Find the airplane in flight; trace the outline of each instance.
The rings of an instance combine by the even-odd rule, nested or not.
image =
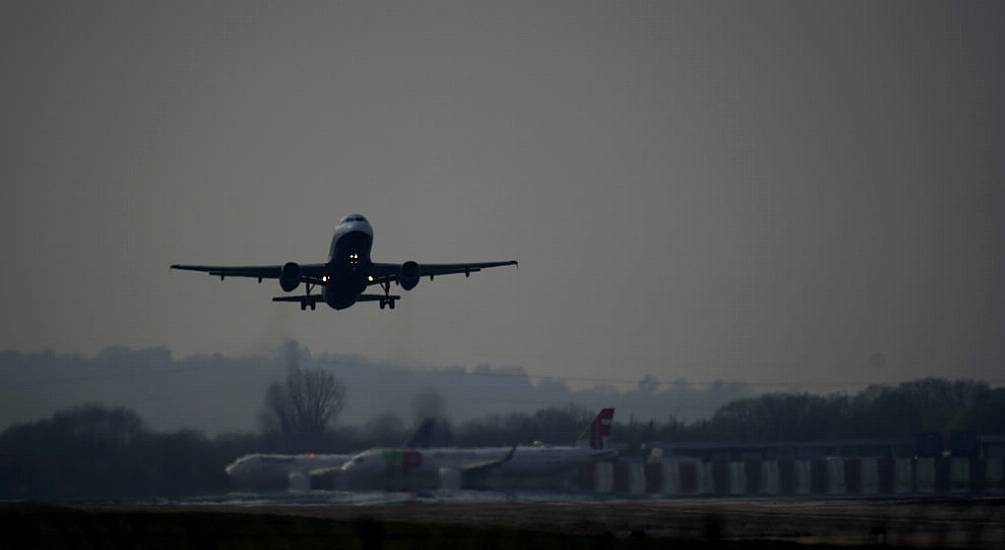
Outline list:
[[[283,296],[272,298],[277,302],[297,302],[302,311],[309,307],[314,311],[318,302],[323,302],[336,310],[346,309],[357,302],[377,301],[381,309],[393,309],[400,296],[390,294],[391,283],[408,291],[416,287],[423,276],[433,280],[435,276],[464,273],[466,277],[483,269],[519,264],[514,260],[476,263],[422,264],[412,261],[397,263],[373,262],[370,256],[374,229],[363,215],[351,214],[341,219],[336,228],[331,243],[327,263],[301,264],[290,261],[282,265],[240,266],[171,265],[172,269],[205,272],[222,280],[228,277],[240,277],[257,278],[259,283],[264,279],[278,279],[281,289],[289,294],[304,283],[305,294],[301,296]],[[367,288],[377,284],[383,292],[378,294],[364,294]],[[311,294],[316,287],[321,287],[321,293]]]
[[[548,488],[561,489],[568,479],[581,466],[615,458],[618,452],[606,446],[613,422],[614,408],[606,408],[601,410],[587,428],[590,432],[589,446],[555,446],[545,445],[473,448],[428,448],[371,449],[358,454],[339,467],[319,468],[310,472],[311,488],[362,490],[383,489],[387,490],[444,489],[485,489]]]

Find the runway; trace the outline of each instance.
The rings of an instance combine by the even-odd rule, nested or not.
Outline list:
[[[732,545],[760,545],[767,541],[822,545],[859,546],[886,545],[915,548],[1005,548],[1005,498],[848,498],[826,499],[788,498],[744,498],[599,500],[552,494],[445,493],[424,495],[395,494],[329,494],[279,495],[267,498],[260,495],[229,495],[175,502],[77,505],[76,509],[106,514],[145,512],[147,520],[176,513],[197,514],[216,518],[248,516],[278,518],[302,518],[343,525],[369,524],[392,525],[408,529],[460,529],[470,533],[488,529],[562,537],[612,537],[616,539],[673,542],[728,542]]]

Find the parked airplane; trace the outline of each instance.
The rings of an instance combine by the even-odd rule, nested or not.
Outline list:
[[[433,488],[472,489],[561,488],[567,478],[566,474],[573,474],[580,466],[614,458],[618,452],[605,447],[613,420],[614,408],[604,408],[589,426],[591,434],[589,447],[536,445],[527,447],[465,448],[436,448],[423,450],[410,448],[388,449],[372,449],[358,454],[340,467],[313,470],[310,482],[313,488],[362,489],[416,489]]]
[[[236,488],[267,491],[283,491],[288,490],[303,491],[309,489],[309,477],[313,471],[340,467],[358,453],[342,454],[319,454],[314,452],[302,454],[251,454],[240,457],[224,469]],[[433,440],[433,431],[436,425],[436,419],[429,418],[421,424],[404,444],[408,448],[428,448]]]
[[[252,454],[243,456],[226,467],[225,472],[237,488],[264,491],[309,490],[309,473],[315,470],[338,467],[352,458],[353,454],[324,454],[308,453],[295,455],[271,454]]]
[[[282,265],[236,266],[172,265],[172,269],[206,272],[213,276],[257,278],[260,284],[265,279],[278,279],[283,292],[292,292],[303,282],[306,293],[302,296],[284,296],[272,298],[278,302],[298,302],[302,311],[309,307],[314,310],[318,302],[324,302],[334,309],[341,310],[363,301],[377,301],[382,309],[386,307],[393,309],[400,296],[390,294],[391,283],[411,291],[425,275],[432,281],[435,276],[463,273],[467,276],[483,269],[517,264],[516,260],[474,263],[440,264],[420,264],[414,261],[399,263],[383,263],[371,261],[370,255],[373,238],[373,228],[361,214],[351,214],[342,218],[336,227],[330,246],[328,261],[324,263],[304,264],[289,262]],[[366,288],[377,284],[383,290],[383,294],[363,294]],[[321,286],[321,294],[312,294],[312,289]]]

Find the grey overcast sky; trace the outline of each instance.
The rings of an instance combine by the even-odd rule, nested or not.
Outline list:
[[[1005,146],[1005,4],[997,2],[318,2],[73,2],[4,2],[0,10],[0,178],[0,234],[5,268],[0,293],[0,349],[93,353],[107,346],[165,346],[177,353],[257,354],[292,336],[316,352],[352,353],[415,365],[515,365],[534,373],[594,377],[805,382],[890,381],[929,375],[1000,378],[1005,357]],[[519,258],[522,267],[422,282],[392,313],[366,303],[341,312],[270,303],[279,285],[168,271],[174,262],[234,264],[322,261],[338,217],[357,210],[371,218],[375,260],[462,261]]]

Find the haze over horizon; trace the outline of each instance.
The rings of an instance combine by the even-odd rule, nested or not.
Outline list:
[[[996,3],[868,2],[443,4],[326,3],[273,6],[249,3],[7,3],[0,6],[0,59],[5,85],[0,91],[0,238],[8,265],[0,294],[0,350],[95,354],[108,347],[165,347],[179,357],[220,352],[230,356],[262,354],[293,337],[317,353],[348,354],[410,366],[518,366],[533,374],[583,378],[779,381],[822,387],[844,381],[891,382],[930,376],[1000,379],[1005,359],[1005,115],[1004,6]],[[171,272],[170,263],[257,264],[323,261],[336,220],[350,212],[363,212],[375,226],[374,260],[431,262],[518,259],[521,267],[423,281],[390,312],[365,303],[340,312],[270,303],[279,285]]]

